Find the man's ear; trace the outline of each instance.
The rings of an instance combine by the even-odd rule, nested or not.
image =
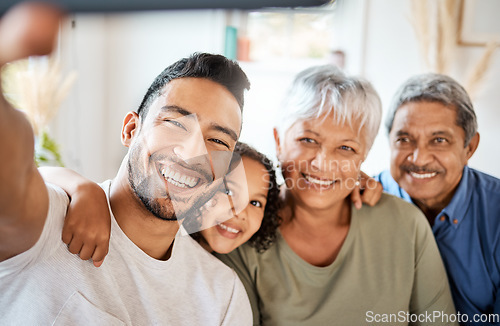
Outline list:
[[[466,146],[467,150],[467,161],[470,159],[476,150],[478,146],[480,140],[480,136],[479,133],[476,133],[472,138],[468,145]]]
[[[125,117],[123,123],[121,134],[121,141],[124,146],[129,147],[133,139],[135,134],[139,131],[140,125],[140,119],[137,113],[135,112],[129,112]]]
[[[280,157],[279,157],[281,152],[280,141],[278,130],[275,128],[273,128],[273,132],[275,141],[276,151],[276,155],[279,162]]]

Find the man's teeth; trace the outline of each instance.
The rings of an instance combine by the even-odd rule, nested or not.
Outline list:
[[[169,167],[164,167],[161,171],[161,173],[165,179],[166,180],[174,185],[178,187],[185,188],[193,188],[197,184],[199,179],[185,175],[170,169]]]
[[[235,229],[225,225],[226,224],[219,223],[221,224],[218,224],[221,229],[222,227],[222,229],[232,233],[239,233],[239,230]]]
[[[421,179],[431,178],[438,174],[436,172],[420,174],[421,173],[410,172],[410,174],[413,178],[420,179]]]
[[[309,175],[305,175],[306,180],[311,183],[323,186],[329,186],[333,184],[334,182],[334,180],[330,180],[326,181],[327,180],[321,180],[313,178],[310,176]]]

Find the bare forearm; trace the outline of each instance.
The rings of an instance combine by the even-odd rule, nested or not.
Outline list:
[[[28,189],[30,181],[36,171],[33,160],[34,150],[33,132],[28,122],[22,113],[12,108],[2,99],[0,102],[0,155],[1,159],[0,178],[0,214],[5,218],[13,215],[12,210],[19,207],[19,200],[21,200]]]
[[[30,248],[37,240],[43,227],[48,207],[48,200],[47,191],[40,175],[37,170],[33,159],[34,155],[34,145],[33,134],[30,124],[22,113],[13,109],[2,99],[0,103],[0,155],[1,159],[0,175],[1,179],[0,186],[0,261],[9,258]]]
[[[71,197],[72,197],[77,193],[83,190],[92,189],[96,190],[101,188],[97,184],[74,171],[70,169],[66,168],[58,167],[43,167],[38,169],[39,171],[46,182],[52,183],[60,187]]]

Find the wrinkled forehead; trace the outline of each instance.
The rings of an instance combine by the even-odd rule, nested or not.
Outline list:
[[[427,137],[433,137],[437,135],[446,135],[446,136],[465,140],[465,131],[463,127],[459,125],[457,115],[457,110],[452,106],[442,104],[438,102],[409,102],[399,108],[395,115],[390,135],[397,136],[403,134],[413,136],[421,135]]]
[[[450,105],[437,101],[408,101],[399,106],[395,112],[393,124],[403,122],[409,124],[420,124],[425,125],[437,123],[438,124],[446,125],[451,128],[457,127],[462,128],[459,124],[457,119],[458,111],[454,105]]]

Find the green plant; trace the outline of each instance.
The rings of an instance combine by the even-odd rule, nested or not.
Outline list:
[[[64,166],[60,152],[58,144],[54,140],[46,131],[42,131],[36,139],[35,146],[35,159],[37,166],[41,166],[48,165],[53,166],[55,165],[60,166]]]

